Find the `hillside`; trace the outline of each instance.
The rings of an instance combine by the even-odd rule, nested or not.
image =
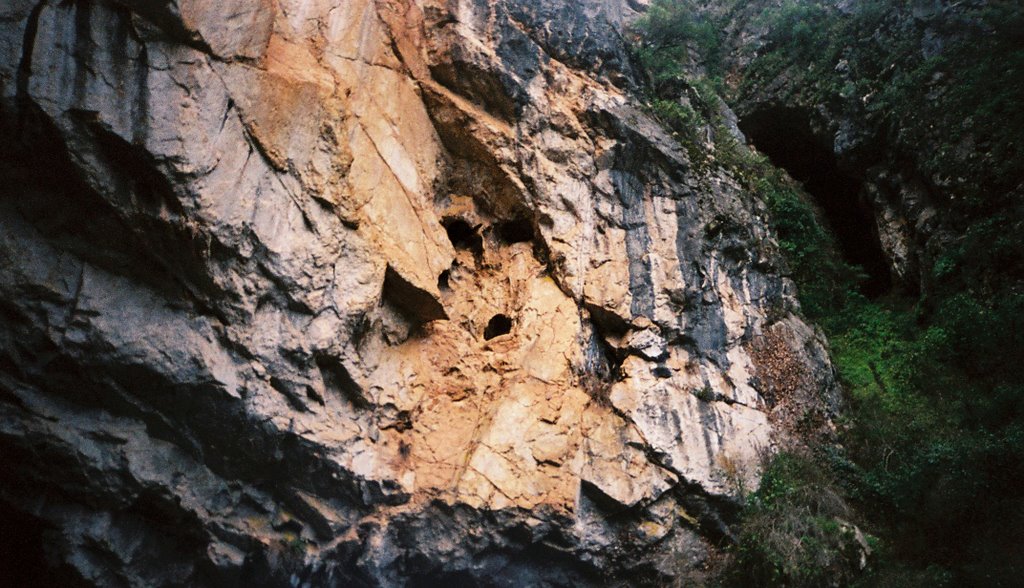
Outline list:
[[[241,0],[11,0],[0,7],[0,267],[0,516],[0,573],[14,586],[345,586],[1012,585],[1022,567],[1022,313],[1022,10],[1012,2],[679,1]]]

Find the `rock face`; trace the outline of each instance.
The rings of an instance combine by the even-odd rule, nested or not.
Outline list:
[[[837,399],[834,378],[821,338],[795,315],[796,304],[761,205],[722,172],[692,170],[684,151],[636,105],[637,76],[619,33],[640,3],[612,0],[582,2],[393,0],[239,2],[78,0],[71,2],[13,0],[0,13],[0,296],[0,447],[5,473],[0,489],[3,512],[38,531],[51,577],[97,585],[428,585],[438,582],[507,585],[636,583],[699,574],[717,544],[727,539],[737,491],[757,484],[759,456],[791,440],[797,418],[826,425]]]
[[[886,273],[884,281],[899,291],[928,294],[933,290],[933,266],[958,243],[970,214],[959,201],[968,193],[1016,209],[1023,189],[1015,163],[1021,159],[1011,140],[1009,153],[993,153],[994,138],[962,112],[970,112],[955,95],[965,86],[983,94],[971,80],[975,58],[969,46],[988,47],[1004,34],[980,16],[1000,3],[917,0],[888,7],[864,27],[862,40],[847,39],[824,70],[774,42],[766,14],[783,12],[774,1],[757,1],[744,4],[709,2],[703,10],[727,23],[725,35],[731,80],[739,88],[731,101],[751,141],[808,186],[808,191],[831,192],[847,203],[834,213],[832,226],[840,241],[869,240],[845,248],[849,258],[872,274]],[[859,6],[846,0],[831,0],[813,5],[823,23],[855,19]],[[851,225],[859,225],[870,235],[848,237]],[[782,66],[750,67],[765,56]],[[900,76],[915,66],[919,79],[912,83]],[[873,66],[867,54],[874,49],[884,66]],[[821,186],[821,175],[833,176],[827,186]],[[849,249],[878,251],[850,255]],[[791,161],[796,152],[805,160]],[[886,96],[891,85],[900,87]]]

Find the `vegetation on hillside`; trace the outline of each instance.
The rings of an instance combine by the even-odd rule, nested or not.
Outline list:
[[[725,7],[716,13],[687,0],[654,0],[650,14],[638,23],[637,56],[652,74],[651,107],[694,152],[705,129],[720,127],[713,90],[729,97],[760,91],[770,80],[785,79],[788,99],[857,115],[877,141],[934,183],[946,224],[960,236],[923,270],[928,287],[920,296],[892,294],[872,301],[857,293],[861,272],[838,256],[833,237],[799,187],[765,159],[717,133],[714,158],[768,204],[783,249],[798,285],[804,314],[825,329],[850,403],[841,430],[841,448],[823,448],[814,456],[783,454],[768,465],[763,486],[749,497],[729,578],[740,585],[889,585],[894,586],[1015,585],[1024,569],[1024,235],[1021,180],[1024,176],[1024,10],[1013,0],[940,4],[946,11],[921,15],[897,0],[862,0],[841,14],[830,1],[788,0],[768,6]],[[768,30],[766,44],[752,57],[731,92],[721,80],[724,39],[708,37],[739,9],[756,12],[752,21]],[[860,521],[882,538],[870,567],[858,579],[838,570],[850,570],[842,518]]]
[[[946,194],[963,200],[959,213],[992,212],[992,199],[1013,189],[1024,176],[1024,159],[1019,131],[1024,127],[1024,109],[1019,108],[1024,91],[1024,10],[1015,0],[991,0],[983,2],[921,4],[920,13],[911,5],[893,0],[860,0],[846,14],[835,10],[834,3],[821,0],[785,0],[777,7],[762,11],[756,18],[768,31],[766,47],[761,48],[744,73],[739,94],[782,76],[792,80],[783,87],[797,100],[857,112],[880,138],[913,159],[922,172],[944,186]],[[921,147],[933,144],[940,148],[924,152]]]

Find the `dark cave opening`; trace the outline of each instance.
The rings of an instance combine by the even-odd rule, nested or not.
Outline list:
[[[9,508],[0,501],[0,509],[4,522],[4,530],[0,535],[0,568],[6,581],[13,581],[15,585],[29,586],[37,583],[46,578],[50,571],[43,552],[43,538],[39,522],[24,514]]]
[[[783,108],[772,108],[754,112],[740,121],[739,126],[748,139],[777,166],[785,170],[805,188],[821,209],[846,261],[862,268],[867,276],[860,286],[861,293],[869,297],[878,297],[890,291],[893,286],[889,263],[882,248],[873,214],[869,206],[861,197],[863,181],[840,169],[834,153],[814,135],[807,115],[800,110]]]
[[[475,227],[471,225],[466,221],[460,218],[445,218],[442,223],[452,244],[455,248],[470,251],[477,257],[483,256],[483,240],[478,231],[479,227]]]
[[[491,318],[484,332],[485,340],[490,340],[502,335],[510,333],[512,328],[512,319],[506,315],[502,314],[498,314]]]
[[[4,502],[0,500],[0,518],[3,522],[3,530],[0,534],[0,578],[3,578],[4,585],[13,587],[62,586],[77,587],[86,585],[67,569],[60,567],[52,567],[44,552],[45,536],[46,527],[43,522],[34,517],[12,508]]]
[[[510,244],[525,242],[532,242],[535,238],[534,228],[529,219],[525,218],[518,218],[516,219],[496,224],[495,229],[498,237],[503,243]]]

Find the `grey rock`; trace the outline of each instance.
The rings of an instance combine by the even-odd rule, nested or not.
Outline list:
[[[396,586],[409,584],[594,585],[663,582],[702,572],[738,507],[724,464],[738,464],[745,484],[757,484],[760,455],[792,440],[788,428],[769,417],[790,397],[832,411],[836,382],[819,336],[789,311],[797,306],[761,205],[724,171],[696,171],[671,137],[635,105],[636,75],[620,34],[643,2],[423,2],[282,0],[272,3],[10,2],[0,10],[0,130],[11,139],[0,145],[0,447],[10,474],[0,485],[0,507],[46,529],[45,554],[55,572],[94,585]],[[765,381],[760,349],[771,340],[784,341],[801,381]],[[499,316],[508,328],[489,338],[487,326]]]

